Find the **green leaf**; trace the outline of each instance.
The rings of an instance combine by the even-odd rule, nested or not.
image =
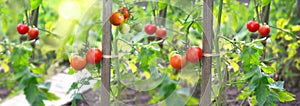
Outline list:
[[[9,66],[5,63],[1,63],[1,67],[2,67],[5,73],[9,71]]]
[[[81,94],[78,93],[74,95],[76,96],[73,97],[73,99],[82,100],[83,98]]]
[[[266,102],[268,97],[270,94],[270,92],[266,84],[267,82],[267,81],[266,77],[264,77],[259,80],[257,80],[258,85],[254,91],[254,93],[256,96],[256,98],[258,102],[259,106],[261,106]]]
[[[35,102],[30,105],[34,106],[45,106],[44,102],[41,100],[37,100],[39,101],[33,101]]]
[[[68,72],[68,74],[72,75],[73,74],[77,71],[74,70],[76,69],[70,68]]]
[[[93,91],[96,91],[98,88],[99,90],[99,88],[101,84],[101,80],[96,80],[98,81],[94,84]]]
[[[44,70],[42,68],[34,66],[32,63],[30,66],[30,69],[33,73],[38,74],[43,74],[44,72]]]
[[[37,7],[41,4],[42,0],[30,0],[30,7],[31,5],[30,9],[33,10],[37,8],[39,8]]]
[[[268,98],[265,103],[265,104],[262,105],[264,106],[276,106],[276,102],[280,101],[279,100],[278,95],[272,92],[271,92],[269,96],[268,97]]]
[[[300,31],[300,25],[295,25],[291,27],[291,29],[293,32]]]
[[[248,65],[256,65],[260,64],[260,60],[259,60],[261,56],[258,50],[254,49],[252,46],[248,46],[246,44],[243,48],[242,53],[239,59],[243,62],[242,67],[244,68],[245,66],[248,67]],[[249,71],[247,70],[245,69],[245,71]]]
[[[295,95],[290,93],[286,91],[275,91],[276,94],[277,92],[280,102],[289,102],[295,100]]]
[[[59,100],[60,98],[53,93],[49,92],[46,92],[47,98],[47,100],[53,101],[54,100]]]
[[[262,0],[262,6],[264,6],[268,5],[271,1],[272,0]]]
[[[290,59],[294,57],[297,53],[297,48],[299,48],[299,44],[296,42],[289,44],[288,47],[287,52],[288,50],[288,59]]]
[[[70,92],[71,91],[74,89],[76,89],[78,87],[78,83],[77,82],[73,82],[71,86],[67,92],[68,95]]]
[[[236,99],[237,100],[243,100],[250,96],[251,95],[253,91],[248,91],[249,88],[247,86],[245,89],[241,91],[241,92]]]
[[[274,73],[275,71],[275,69],[273,67],[269,66],[264,66],[262,67],[261,67],[264,72],[268,74]]]
[[[40,84],[39,83],[38,87],[44,89],[48,91],[49,90],[51,86],[51,82],[44,82]]]
[[[196,97],[191,96],[188,100],[186,104],[186,106],[195,106],[199,104],[199,99],[195,98]]]
[[[33,78],[28,79],[28,82],[24,90],[24,93],[28,102],[31,104],[32,104],[37,100],[35,99],[39,99],[38,94],[39,96],[39,90],[37,86],[36,87],[37,80],[36,82],[36,78],[32,77]]]
[[[270,88],[276,89],[282,91],[284,90],[284,82],[282,81],[277,81],[279,82],[270,83],[272,84],[268,85]]]

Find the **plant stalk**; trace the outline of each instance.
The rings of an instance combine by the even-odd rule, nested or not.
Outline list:
[[[121,89],[120,74],[119,69],[120,65],[119,64],[118,49],[118,39],[119,27],[117,27],[115,33],[114,40],[113,38],[113,43],[114,55],[116,55],[115,60],[115,65],[114,67],[116,75],[117,81],[118,82],[117,84],[117,88],[118,92],[117,90],[117,95],[116,95],[118,100],[120,100]],[[117,105],[119,105],[118,102]]]
[[[226,80],[226,79],[224,79],[224,76],[223,74],[222,76],[223,72],[221,70],[221,60],[220,56],[217,56],[216,59],[216,72],[218,73],[219,83],[220,81],[220,86],[217,102],[216,101],[217,105],[217,106],[221,106],[222,102],[221,104],[221,100],[225,100],[224,101],[226,100],[222,99],[223,95],[222,93],[225,88]],[[220,53],[219,44],[220,27],[221,23],[222,11],[223,4],[223,0],[219,0],[219,7],[218,20],[216,32],[216,37],[214,39],[215,51],[218,55]],[[222,81],[223,79],[225,80],[223,81]]]

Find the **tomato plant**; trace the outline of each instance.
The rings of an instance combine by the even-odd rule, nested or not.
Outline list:
[[[109,105],[109,104],[101,104],[104,99],[102,93],[107,93],[111,96],[106,98],[111,105],[141,105],[192,106],[202,104],[221,106],[248,105],[269,106],[281,105],[286,101],[285,105],[297,105],[298,95],[300,91],[296,89],[298,85],[300,64],[299,53],[299,17],[295,15],[298,9],[296,0],[289,1],[271,0],[222,0],[214,1],[210,0],[198,1],[191,0],[171,1],[136,1],[116,0],[99,2],[95,3],[90,1],[82,0],[71,1],[67,0],[43,1],[44,0],[16,1],[1,0],[0,5],[0,64],[0,93],[2,85],[11,92],[9,97],[23,92],[29,104],[42,106],[47,104],[46,100],[55,100],[60,99],[50,91],[51,83],[46,81],[56,73],[74,75],[85,74],[71,85],[67,93],[73,96],[72,106],[80,105],[81,101],[90,105]],[[84,96],[86,92],[80,92],[84,86],[94,86],[92,94],[100,94],[101,98],[94,97],[98,100],[102,100],[100,104],[89,103],[89,98]],[[257,34],[266,38],[257,37]],[[15,36],[19,34],[23,36]]]

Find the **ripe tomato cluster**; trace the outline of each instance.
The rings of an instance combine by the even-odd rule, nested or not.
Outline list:
[[[186,64],[187,61],[193,63],[198,63],[202,58],[202,49],[200,47],[196,46],[191,46],[191,48],[190,46],[186,52],[186,56],[185,57],[181,55],[177,54],[172,55],[170,59],[170,63],[173,68],[177,70],[179,70],[183,68]]]
[[[72,68],[76,70],[80,70],[84,69],[87,63],[95,65],[96,64],[100,63],[102,59],[102,51],[100,49],[96,48],[91,48],[86,52],[86,56],[85,58],[80,56],[73,56],[70,61],[70,64]]]
[[[167,34],[167,30],[165,28],[161,28],[157,29],[157,27],[153,24],[148,23],[148,25],[147,23],[144,27],[144,31],[148,34],[151,35],[155,33],[156,37],[161,39],[165,37]]]
[[[258,22],[251,20],[247,23],[247,27],[248,31],[253,32],[254,32],[258,31],[261,36],[264,37],[268,36],[270,32],[270,27],[269,26],[265,24],[261,26],[260,26]]]
[[[38,38],[39,32],[40,31],[36,28],[31,28],[29,29],[28,25],[21,23],[17,25],[17,29],[18,33],[23,35],[27,33],[28,33],[28,36],[30,39],[34,39]]]
[[[130,18],[130,14],[128,9],[126,7],[122,7],[116,12],[112,13],[109,19],[111,24],[116,25],[114,26],[118,26],[125,22],[126,19]]]

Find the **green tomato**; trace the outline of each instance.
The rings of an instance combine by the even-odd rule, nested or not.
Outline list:
[[[122,24],[121,25],[119,29],[120,33],[125,34],[129,33],[130,29],[130,26],[128,24],[124,23]]]
[[[132,25],[132,29],[137,32],[141,32],[142,30],[142,24],[140,23],[133,23]]]

